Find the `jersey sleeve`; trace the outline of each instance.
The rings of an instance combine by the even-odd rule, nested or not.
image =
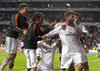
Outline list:
[[[47,34],[46,35],[47,37],[51,37],[50,36],[58,34],[62,27],[63,26],[60,26],[51,31]]]
[[[14,30],[16,30],[18,32],[22,32],[22,30],[19,26],[19,22],[23,23],[23,20],[21,15],[17,14],[15,16],[15,26]]]
[[[43,41],[38,41],[37,44],[37,48],[41,48],[42,42]]]
[[[52,46],[54,48],[56,48],[56,43],[53,43]]]

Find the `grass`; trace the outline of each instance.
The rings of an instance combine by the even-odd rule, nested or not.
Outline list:
[[[20,50],[19,52],[18,50],[17,56],[15,61],[14,70],[12,71],[25,71],[26,65],[26,59],[24,54],[21,54]],[[100,71],[100,58],[97,57],[97,54],[87,54],[88,59],[89,63],[90,71]],[[60,62],[59,61],[59,53],[57,53],[55,54],[54,65],[55,71],[59,71]],[[2,62],[7,55],[8,54],[4,51],[1,51],[0,49],[0,66]],[[4,71],[7,71],[8,66],[7,66]]]

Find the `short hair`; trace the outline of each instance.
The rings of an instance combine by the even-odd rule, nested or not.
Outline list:
[[[32,18],[33,22],[40,18],[42,15],[44,18],[44,13],[40,12],[36,12],[34,13]]]
[[[67,17],[73,14],[75,14],[75,12],[73,11],[66,11],[64,14],[65,17]]]
[[[28,4],[26,3],[21,3],[18,8],[20,9],[18,10],[25,8],[23,7],[28,7]]]

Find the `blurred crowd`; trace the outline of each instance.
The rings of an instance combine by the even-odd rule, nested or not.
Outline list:
[[[86,1],[82,2],[80,1],[72,2],[74,1],[70,2],[62,2],[64,1],[60,2],[46,2],[45,0],[42,2],[32,2],[28,3],[31,8],[69,8],[67,7],[76,8],[100,8],[100,7],[99,3],[100,4],[99,2],[91,2],[93,1],[87,2],[88,1],[84,2]],[[21,1],[22,1],[22,0],[20,0],[19,1],[19,2],[13,2],[13,3],[10,1],[16,1],[14,0],[9,0],[8,1],[7,3],[6,1],[7,1],[7,0],[6,0],[5,0],[5,2],[5,3],[1,3],[0,6],[2,8],[16,8],[19,4],[20,2]],[[26,0],[27,1],[25,2],[31,1],[33,0]],[[18,1],[18,0],[15,0],[17,1]],[[26,1],[24,0],[23,0],[23,1]],[[10,4],[10,5],[9,6],[9,4]]]
[[[53,21],[59,22],[63,22],[64,20],[64,13],[62,12],[44,12],[45,14],[45,21],[48,23],[55,22]],[[100,15],[99,15],[95,13],[96,14],[90,13],[80,13],[81,17],[80,18],[81,22],[90,22],[94,23],[95,22],[100,22],[100,18],[97,17],[100,17]],[[10,13],[0,13],[0,24],[4,24],[8,25],[10,23],[10,19],[12,14]],[[32,18],[32,14],[34,13],[29,13],[28,15],[28,19],[31,19]]]

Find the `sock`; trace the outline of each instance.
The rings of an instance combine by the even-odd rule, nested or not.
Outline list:
[[[8,68],[8,71],[12,71],[12,68]]]
[[[8,60],[5,59],[2,63],[1,67],[0,65],[0,70],[2,71],[6,66],[8,64]]]

